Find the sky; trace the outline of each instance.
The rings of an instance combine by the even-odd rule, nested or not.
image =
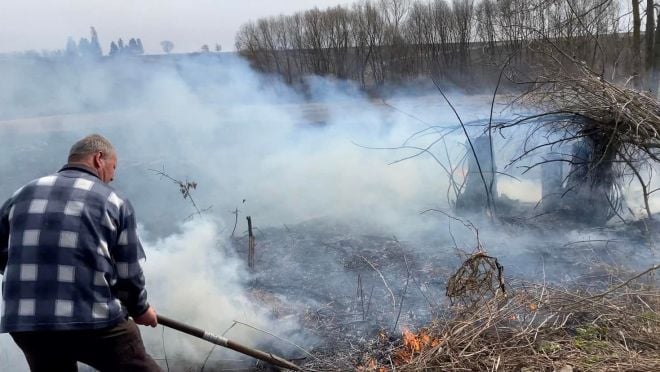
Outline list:
[[[82,37],[89,37],[90,26],[94,26],[98,33],[104,53],[108,52],[110,42],[121,37],[125,40],[140,37],[147,54],[163,53],[159,42],[163,40],[171,40],[175,46],[173,52],[197,52],[204,43],[213,48],[218,42],[225,51],[234,50],[234,39],[237,31],[243,23],[263,17],[289,14],[317,6],[322,9],[340,4],[349,4],[349,0],[167,0],[16,0],[0,0],[0,53],[34,50],[38,51],[64,49],[68,36],[77,41]]]

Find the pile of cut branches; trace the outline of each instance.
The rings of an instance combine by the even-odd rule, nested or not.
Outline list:
[[[522,123],[533,118],[565,114],[576,115],[586,119],[582,121],[566,121],[561,123],[577,127],[572,132],[595,131],[613,143],[632,146],[655,158],[654,149],[660,148],[660,101],[646,94],[608,81],[588,67],[584,62],[573,60],[568,66],[558,62],[535,80],[530,89],[520,96],[516,101],[541,111],[541,115],[533,115],[504,125],[505,127]]]
[[[660,289],[653,275],[660,267],[656,266],[601,293],[591,293],[586,289],[573,289],[553,288],[545,285],[515,282],[507,295],[488,299],[479,306],[453,308],[446,319],[439,319],[425,328],[404,336],[398,346],[389,350],[388,356],[370,360],[369,370],[394,370],[407,371],[430,370],[549,370],[563,371],[578,370],[619,370],[652,371],[660,370]]]
[[[591,184],[593,188],[602,185],[603,190],[594,189],[587,193],[607,195],[607,200],[590,200],[595,204],[611,204],[615,211],[620,210],[620,196],[610,190],[623,177],[637,180],[642,188],[642,196],[647,216],[651,218],[649,197],[652,192],[649,175],[654,173],[653,165],[660,160],[660,103],[656,98],[627,86],[627,82],[620,84],[609,81],[584,63],[559,51],[560,57],[548,59],[538,76],[528,81],[512,78],[529,89],[514,99],[512,104],[522,104],[526,111],[530,109],[534,112],[493,127],[500,130],[524,125],[530,128],[522,152],[510,164],[528,158],[533,153],[540,153],[544,150],[555,151],[562,145],[582,142],[588,145],[589,151],[585,154],[574,153],[560,160],[541,160],[530,166],[523,166],[528,169],[553,161],[564,161],[571,163],[573,176],[587,180],[583,184]],[[586,176],[579,175],[580,163],[588,172]]]

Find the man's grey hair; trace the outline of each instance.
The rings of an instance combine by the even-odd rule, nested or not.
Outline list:
[[[78,159],[92,153],[101,152],[109,155],[114,153],[114,148],[108,139],[98,134],[93,134],[85,137],[75,143],[70,149],[68,157],[69,161]]]

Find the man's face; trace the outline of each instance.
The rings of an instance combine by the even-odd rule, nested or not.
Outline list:
[[[117,163],[117,157],[115,153],[108,154],[99,152],[95,156],[94,162],[99,176],[103,182],[108,183],[113,182],[116,167]]]

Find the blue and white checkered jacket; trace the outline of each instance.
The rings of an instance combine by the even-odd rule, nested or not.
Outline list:
[[[119,196],[115,190],[100,180],[91,170],[75,165],[67,165],[57,173],[32,181],[17,191],[0,209],[0,271],[3,275],[2,290],[2,313],[0,319],[0,332],[96,329],[114,326],[129,314],[133,316],[141,315],[148,308],[145,284],[141,263],[146,258],[136,231],[136,221],[133,209],[129,201]]]

